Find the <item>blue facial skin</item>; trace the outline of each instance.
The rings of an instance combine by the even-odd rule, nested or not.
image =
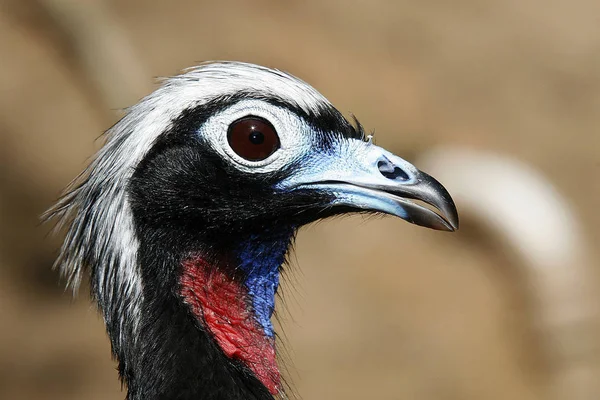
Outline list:
[[[272,338],[274,334],[271,318],[275,307],[275,296],[279,283],[279,268],[285,260],[285,256],[292,236],[291,232],[267,240],[257,235],[251,236],[240,245],[238,252],[239,268],[243,270],[246,274],[245,284],[251,297],[255,318],[262,327],[266,336]]]

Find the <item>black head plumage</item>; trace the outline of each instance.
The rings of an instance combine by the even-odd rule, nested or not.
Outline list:
[[[278,71],[243,63],[208,63],[165,82],[163,86],[135,106],[108,132],[106,145],[85,172],[73,183],[49,216],[61,219],[69,228],[57,265],[76,287],[84,268],[90,268],[93,294],[103,312],[121,375],[128,387],[128,399],[198,398],[249,399],[271,398],[284,392],[275,360],[274,336],[270,321],[282,262],[298,227],[317,219],[349,211],[380,212],[395,215],[416,224],[453,231],[459,222],[451,198],[439,183],[403,160],[367,141],[360,123],[350,124],[324,97],[302,81]],[[409,199],[423,200],[438,211],[421,206]],[[390,167],[403,173],[389,174]],[[230,139],[233,125],[236,139]]]

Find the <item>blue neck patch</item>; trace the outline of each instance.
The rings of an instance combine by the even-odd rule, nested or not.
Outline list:
[[[267,337],[273,337],[274,333],[271,319],[275,306],[275,296],[279,283],[279,268],[283,263],[293,232],[289,232],[266,240],[264,236],[252,235],[240,245],[238,252],[239,266],[246,274],[245,284],[251,298],[256,320],[262,327]]]

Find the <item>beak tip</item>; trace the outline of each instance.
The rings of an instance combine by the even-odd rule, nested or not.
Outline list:
[[[431,228],[438,230],[453,233],[451,232],[455,232],[459,229],[459,225],[458,220],[450,220],[443,218],[442,217],[443,222],[439,221],[441,222],[440,224],[435,226],[431,226]]]
[[[449,223],[449,227],[448,231],[451,232],[456,232],[459,228],[459,226],[458,221],[453,221],[450,225]]]
[[[448,205],[445,210],[442,210],[444,219],[447,224],[449,232],[454,232],[458,230],[460,225],[459,221],[459,217],[457,209],[453,201],[451,201]]]

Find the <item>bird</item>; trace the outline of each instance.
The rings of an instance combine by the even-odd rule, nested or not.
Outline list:
[[[198,65],[162,82],[159,88],[127,110],[123,118],[107,131],[104,146],[45,215],[65,231],[65,238],[55,264],[75,291],[89,273],[91,297],[101,311],[128,400],[183,399],[285,399],[286,393],[276,358],[275,333],[271,321],[281,272],[299,228],[314,221],[347,213],[385,213],[418,225],[450,232],[459,227],[458,212],[450,194],[440,183],[405,160],[374,144],[355,117],[351,122],[312,86],[286,72],[243,62],[215,61]]]

